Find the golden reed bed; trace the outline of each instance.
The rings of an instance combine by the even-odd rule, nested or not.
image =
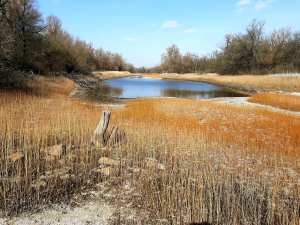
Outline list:
[[[207,75],[184,74],[182,75],[168,75],[154,74],[150,74],[146,76],[154,78],[176,79],[193,81],[212,82],[217,82],[230,85],[232,84],[237,85],[242,85],[248,87],[252,87],[264,91],[275,91],[296,92],[300,92],[300,79],[296,77],[285,77],[263,76],[253,75],[231,76]]]
[[[27,92],[12,93],[4,92],[0,93],[0,111],[1,157],[0,172],[2,180],[0,187],[0,199],[1,209],[8,215],[34,209],[41,204],[46,204],[68,198],[82,187],[89,187],[109,179],[92,171],[97,164],[98,159],[103,156],[122,161],[119,172],[113,180],[112,186],[128,182],[136,192],[133,198],[133,207],[141,207],[151,211],[155,218],[149,219],[148,223],[157,224],[207,222],[219,224],[298,224],[300,219],[299,210],[299,149],[300,119],[296,116],[264,109],[240,107],[206,101],[174,99],[146,99],[132,100],[122,109],[116,109],[82,104],[66,97],[76,85],[69,80],[64,78],[42,78],[38,83],[34,83]],[[126,142],[111,151],[104,151],[90,147],[90,138],[99,121],[102,109],[109,109],[112,113],[110,129],[117,124],[126,135]],[[59,143],[74,145],[74,151],[65,157],[52,159],[45,155],[45,149]],[[15,152],[21,152],[25,155],[24,162],[12,163],[8,156]],[[165,169],[159,170],[147,167],[148,160],[154,160],[164,165]],[[41,176],[49,173],[53,174],[41,185],[37,184]],[[132,168],[140,168],[141,173],[134,173]]]

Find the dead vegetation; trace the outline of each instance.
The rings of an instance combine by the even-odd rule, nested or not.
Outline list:
[[[265,91],[275,91],[294,92],[298,92],[300,89],[300,79],[297,77],[284,77],[264,76],[252,75],[232,76],[204,75],[191,74],[175,75],[170,74],[166,75],[160,74],[150,74],[146,76],[154,78],[158,78],[178,80],[195,81],[213,84],[221,86],[230,87],[247,92],[254,93]]]
[[[93,75],[94,76],[103,80],[114,79],[118,78],[127,77],[133,75],[129,72],[125,71],[110,71],[102,72],[100,71],[96,71],[92,73]]]
[[[257,94],[252,96],[249,100],[249,102],[257,103],[265,105],[269,105],[272,106],[291,111],[299,112],[300,110],[300,97],[298,96],[286,95],[282,94],[268,93],[260,93],[262,94]]]
[[[221,224],[298,224],[300,218],[299,211],[299,143],[300,119],[295,116],[263,109],[240,107],[203,101],[175,99],[140,99],[129,102],[124,109],[112,109],[108,134],[112,132],[112,127],[118,125],[120,132],[126,133],[126,139],[106,149],[101,146],[92,146],[91,139],[93,132],[96,128],[104,108],[78,103],[66,97],[75,84],[64,78],[58,80],[43,78],[38,85],[39,89],[25,93],[0,92],[0,122],[1,156],[0,173],[1,177],[0,192],[1,210],[8,215],[14,214],[33,209],[52,202],[66,202],[84,188],[95,188],[101,190],[101,184],[107,182],[113,186],[125,186],[129,189],[122,191],[124,202],[130,200],[133,208],[147,210],[152,217],[144,222],[148,224],[160,224],[202,222]]]

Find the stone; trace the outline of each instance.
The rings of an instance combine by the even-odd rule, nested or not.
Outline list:
[[[46,186],[46,182],[42,180],[37,180],[33,181],[33,183],[34,187],[38,188],[45,187]]]
[[[106,176],[115,175],[117,175],[118,171],[116,168],[108,167],[104,168],[99,168],[92,171],[99,173],[100,173]]]
[[[14,162],[15,162],[23,158],[24,158],[24,154],[19,152],[15,153],[9,156],[9,159]]]
[[[106,157],[101,157],[103,158],[100,158],[98,162],[99,164],[103,164],[113,166],[119,166],[120,164],[121,163],[117,160],[110,159]]]
[[[163,171],[165,170],[165,166],[163,164],[159,163],[154,160],[150,160],[146,163],[146,167],[149,168],[154,168],[159,170],[163,170]]]
[[[107,168],[102,168],[100,172],[105,175],[108,176],[112,175],[116,175],[118,171],[117,169],[110,167],[105,167]]]
[[[66,154],[66,146],[62,144],[60,144],[58,145],[52,146],[49,151],[49,153],[52,157],[53,156],[61,157],[61,156]]]
[[[132,172],[133,170],[133,173],[141,173],[142,169],[140,168],[133,168]]]
[[[68,174],[64,174],[66,175],[60,176],[60,179],[65,180],[66,180],[71,176]]]

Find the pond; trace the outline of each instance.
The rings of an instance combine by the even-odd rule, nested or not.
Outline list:
[[[94,89],[89,91],[89,96],[92,96],[94,100],[117,99],[137,98],[148,97],[172,97],[188,99],[205,99],[223,97],[242,97],[247,96],[228,88],[224,88],[204,83],[196,82],[174,81],[169,81],[158,79],[150,79],[143,77],[129,77],[125,78],[119,78],[111,80],[107,80],[102,82]]]

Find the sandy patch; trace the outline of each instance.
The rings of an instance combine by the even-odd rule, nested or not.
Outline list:
[[[224,104],[229,104],[238,106],[249,107],[257,107],[264,108],[279,112],[292,114],[293,115],[299,115],[300,117],[300,112],[296,112],[283,109],[267,105],[257,104],[259,103],[253,103],[248,101],[249,97],[228,97],[224,98],[206,99],[201,101],[212,101]],[[300,93],[297,93],[298,96],[300,96]]]

